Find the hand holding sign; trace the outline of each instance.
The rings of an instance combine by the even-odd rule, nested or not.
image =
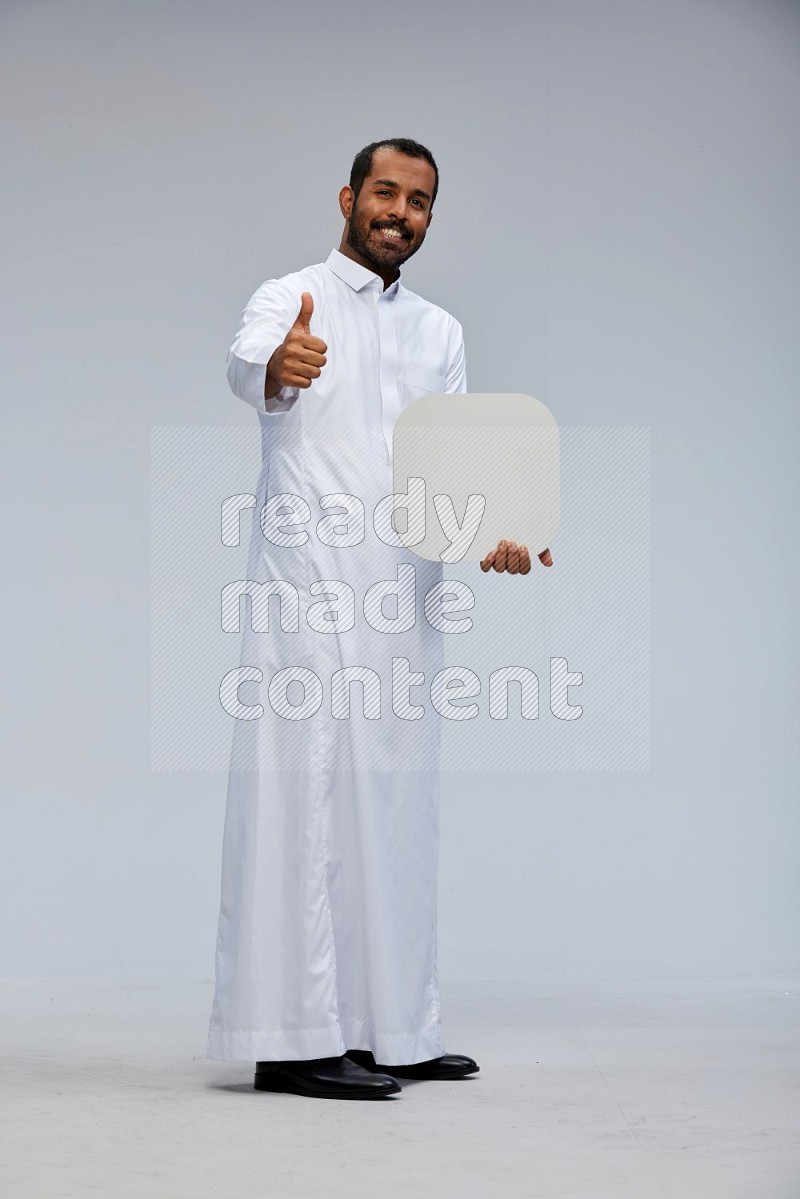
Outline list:
[[[495,571],[500,572],[506,571],[512,574],[528,574],[531,569],[531,560],[527,546],[521,544],[517,545],[515,541],[500,540],[496,548],[491,550],[480,563],[482,571],[487,572],[493,567]],[[553,566],[553,561],[548,548],[537,555],[539,559],[546,567]]]
[[[327,346],[324,341],[310,333],[310,322],[314,307],[312,295],[304,291],[301,298],[301,306],[298,316],[281,344],[272,355],[267,366],[265,392],[267,398],[274,396],[282,387],[307,388],[311,386],[311,382],[321,374],[321,369],[326,363]]]

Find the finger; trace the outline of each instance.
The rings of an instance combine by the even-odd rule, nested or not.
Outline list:
[[[305,379],[311,380],[319,377],[321,373],[321,369],[315,365],[303,362],[293,363],[290,369],[293,376]]]
[[[284,362],[288,369],[294,369],[300,366],[309,365],[320,367],[325,365],[327,360],[324,355],[308,350],[301,348],[293,348],[285,357]]]
[[[298,331],[293,339],[294,345],[301,346],[306,350],[321,354],[326,354],[328,349],[327,345],[321,338],[306,332]]]
[[[301,298],[301,308],[293,327],[301,327],[307,334],[309,331],[309,326],[314,307],[312,295],[307,292],[303,292]]]
[[[507,542],[504,539],[498,542],[496,555],[494,563],[494,569],[498,572],[503,572],[506,568]]]
[[[516,542],[512,540],[508,543],[507,566],[508,573],[517,574],[519,571],[519,550]]]
[[[520,554],[520,573],[525,574],[529,573],[531,569],[531,561],[529,552],[527,546],[521,544],[519,548]]]
[[[541,562],[546,566],[553,566],[553,561],[549,549],[547,549],[538,555]]]
[[[481,562],[481,568],[485,573],[490,569],[493,563],[496,551],[493,548]]]

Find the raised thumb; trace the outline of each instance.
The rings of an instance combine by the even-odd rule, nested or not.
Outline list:
[[[303,291],[301,299],[301,308],[294,325],[303,328],[305,332],[310,332],[309,326],[314,307],[312,295]]]

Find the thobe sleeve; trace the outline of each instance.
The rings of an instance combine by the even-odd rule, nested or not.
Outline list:
[[[467,390],[465,352],[463,333],[462,327],[458,321],[452,318],[448,352],[448,366],[445,387],[445,393],[465,393]]]
[[[276,416],[291,409],[300,394],[300,388],[281,388],[276,395],[267,400],[264,394],[267,364],[272,355],[284,339],[300,311],[301,292],[294,293],[279,280],[268,280],[253,295],[243,311],[239,328],[228,353],[227,366],[227,378],[234,394],[261,412]]]

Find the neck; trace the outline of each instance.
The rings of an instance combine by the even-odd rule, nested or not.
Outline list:
[[[339,252],[372,272],[382,279],[385,290],[401,276],[399,268],[375,264],[353,250],[346,239],[346,235],[343,235],[339,248]]]

